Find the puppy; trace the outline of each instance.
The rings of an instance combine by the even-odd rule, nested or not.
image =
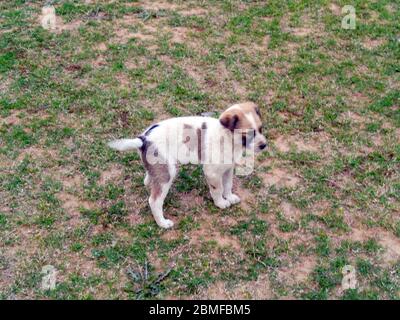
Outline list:
[[[211,196],[216,206],[223,209],[240,202],[240,198],[232,192],[232,184],[234,167],[242,160],[244,150],[256,152],[260,152],[266,148],[266,139],[262,132],[262,124],[259,108],[252,102],[235,104],[222,113],[219,119],[198,116],[173,118],[162,121],[148,128],[138,138],[116,140],[107,144],[112,148],[121,151],[126,151],[135,149],[139,150],[146,172],[144,184],[150,188],[149,204],[156,223],[163,228],[169,228],[173,226],[173,221],[164,218],[163,211],[163,203],[171,186],[178,169],[178,164],[202,164],[204,173],[208,184]]]

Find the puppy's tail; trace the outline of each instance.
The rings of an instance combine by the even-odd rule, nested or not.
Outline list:
[[[131,150],[138,149],[143,146],[143,142],[141,139],[137,138],[133,139],[121,139],[112,141],[106,144],[113,149],[120,151],[127,151]]]

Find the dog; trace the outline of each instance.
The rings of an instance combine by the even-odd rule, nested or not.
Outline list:
[[[204,173],[214,204],[219,208],[223,209],[240,202],[240,198],[232,192],[233,176],[235,166],[242,160],[244,150],[256,152],[261,152],[267,147],[267,141],[262,132],[262,124],[260,111],[256,104],[251,102],[246,102],[233,105],[223,112],[218,119],[210,117],[197,116],[172,118],[162,121],[147,128],[141,135],[134,139],[125,139],[115,140],[108,143],[109,147],[119,151],[138,150],[146,171],[144,183],[150,190],[149,203],[153,217],[158,225],[163,228],[170,228],[174,225],[173,221],[165,218],[163,212],[163,203],[177,173],[179,164],[202,164]]]

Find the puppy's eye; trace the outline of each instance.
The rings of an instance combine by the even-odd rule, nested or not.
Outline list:
[[[261,135],[262,132],[262,126],[260,126],[258,130]]]

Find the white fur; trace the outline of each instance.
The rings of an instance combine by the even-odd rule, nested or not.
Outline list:
[[[127,151],[136,149],[140,148],[143,144],[142,140],[138,138],[134,138],[136,139],[125,139],[115,140],[108,143],[108,146],[112,148],[113,149],[120,151]]]

